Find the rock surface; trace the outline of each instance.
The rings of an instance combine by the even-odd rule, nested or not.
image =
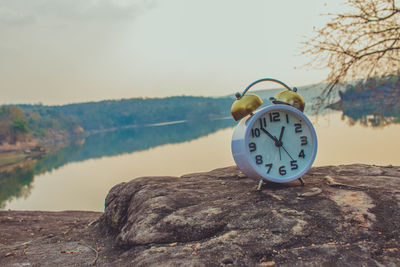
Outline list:
[[[228,265],[240,266],[309,265],[357,266],[361,263],[370,266],[400,266],[399,242],[400,238],[399,224],[400,220],[400,167],[382,167],[363,165],[312,168],[304,178],[306,184],[302,187],[298,181],[286,184],[265,183],[261,191],[256,190],[257,181],[247,178],[235,167],[222,168],[210,172],[185,175],[181,178],[167,177],[153,177],[141,178],[117,185],[111,189],[106,199],[106,207],[99,224],[102,231],[113,236],[116,245],[124,248],[125,252],[120,255],[119,260],[136,266],[157,265],[221,266]]]
[[[400,266],[400,232],[399,228],[400,214],[400,167],[381,167],[365,165],[314,167],[304,176],[305,186],[296,181],[285,184],[265,183],[261,191],[256,190],[257,181],[246,177],[235,167],[222,168],[206,173],[189,174],[182,177],[144,177],[114,186],[107,195],[105,213],[73,211],[57,212],[0,211],[0,266],[182,266],[388,266]]]
[[[91,249],[99,247],[104,247],[103,241],[95,231],[92,231],[91,223],[97,220],[102,213],[98,212],[78,211],[49,212],[43,211],[0,211],[0,266],[87,266],[97,261],[98,255]]]

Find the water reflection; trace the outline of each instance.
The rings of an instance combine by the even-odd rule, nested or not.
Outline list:
[[[4,208],[6,200],[16,197],[15,198],[25,197],[29,194],[34,176],[35,173],[34,168],[36,162],[33,160],[29,160],[12,168],[4,168],[0,169],[0,209]]]
[[[182,122],[174,124],[161,124],[153,126],[142,127],[138,127],[94,134],[85,139],[84,145],[80,146],[78,150],[73,154],[69,154],[67,162],[80,161],[95,158],[100,158],[104,156],[111,156],[145,150],[166,144],[171,144],[184,142],[196,139],[200,137],[208,135],[221,129],[233,126],[234,122],[230,119],[225,119],[209,121],[196,121]]]
[[[342,111],[343,116],[343,120],[346,120],[350,126],[354,125],[358,123],[363,126],[367,127],[382,128],[392,124],[396,124],[400,122],[400,84],[397,84],[397,79],[396,82],[387,83],[379,86],[367,86],[372,83],[375,85],[376,82],[371,81],[365,84],[359,84],[355,86],[347,86],[346,91],[339,91],[340,99],[339,101],[328,106],[329,108]]]
[[[93,134],[84,139],[73,140],[62,148],[39,159],[31,160],[22,163],[11,167],[0,169],[0,208],[4,208],[6,201],[14,198],[27,197],[30,191],[34,176],[57,169],[71,162],[78,162],[93,159],[118,155],[151,149],[162,145],[178,143],[189,141],[208,135],[222,129],[233,126],[234,122],[230,118],[210,121],[201,121],[181,122],[170,124],[161,124],[110,131]]]

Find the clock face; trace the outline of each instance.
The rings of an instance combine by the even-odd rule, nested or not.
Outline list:
[[[256,113],[248,126],[247,141],[247,147],[251,165],[263,177],[276,182],[284,182],[293,180],[298,178],[306,172],[311,166],[314,160],[316,152],[316,138],[315,131],[309,121],[301,112],[293,111],[293,108],[285,108],[283,109],[271,109],[261,113]]]

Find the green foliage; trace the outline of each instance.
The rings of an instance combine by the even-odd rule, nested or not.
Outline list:
[[[9,105],[4,105],[0,107],[0,144],[5,142],[12,143],[19,141],[23,141],[31,137],[40,138],[54,138],[48,135],[51,134],[60,137],[68,136],[74,133],[75,129],[80,126],[73,119],[65,116],[58,111],[48,107],[24,105],[19,106]]]
[[[11,137],[11,143],[13,143],[14,144],[17,140],[26,138],[25,137],[29,132],[26,121],[23,119],[17,119],[19,120],[12,121],[10,129]]]
[[[74,120],[65,116],[59,112],[48,107],[38,106],[34,106],[31,108],[25,110],[28,114],[28,126],[34,130],[33,135],[40,138],[48,136],[50,132],[53,133],[57,132],[62,135],[68,135],[72,134],[75,128],[79,126]]]
[[[7,142],[14,143],[18,140],[23,139],[27,137],[29,132],[26,121],[26,117],[23,110],[19,107],[15,106],[0,106],[0,143]]]
[[[35,129],[53,127],[67,130],[69,132],[73,132],[79,124],[86,131],[95,131],[107,129],[121,128],[134,125],[143,125],[164,122],[187,120],[188,121],[198,121],[229,116],[229,109],[234,99],[228,97],[216,98],[206,97],[176,96],[178,97],[156,98],[139,98],[82,103],[59,106],[44,106],[40,105],[34,106],[25,105],[21,107],[43,118],[57,118],[57,126],[53,120],[49,121],[43,120],[41,125],[35,125]],[[28,120],[30,128],[32,123]]]
[[[21,134],[27,133],[29,132],[29,128],[27,126],[27,122],[24,120],[17,120],[12,122],[12,126],[11,127],[14,132],[19,133],[23,133]]]

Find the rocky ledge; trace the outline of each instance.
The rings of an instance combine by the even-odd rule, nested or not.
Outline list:
[[[244,176],[236,167],[228,167],[205,173],[188,174],[181,177],[144,177],[114,186],[106,198],[105,211],[95,223],[88,224],[96,214],[90,213],[85,224],[80,213],[81,223],[77,225],[68,233],[46,232],[46,237],[39,237],[26,244],[0,239],[0,266],[26,263],[54,265],[62,262],[68,265],[81,265],[96,264],[100,266],[120,265],[141,266],[279,266],[400,266],[400,260],[400,206],[400,167],[387,166],[383,167],[364,165],[313,167],[304,177],[305,185],[295,182],[284,184],[265,183],[261,191],[256,190],[257,181]],[[0,226],[14,215],[10,212],[0,212]],[[26,256],[34,254],[35,248],[45,252],[42,257]],[[31,221],[25,227],[35,227],[35,222]],[[25,253],[25,259],[17,258]]]

